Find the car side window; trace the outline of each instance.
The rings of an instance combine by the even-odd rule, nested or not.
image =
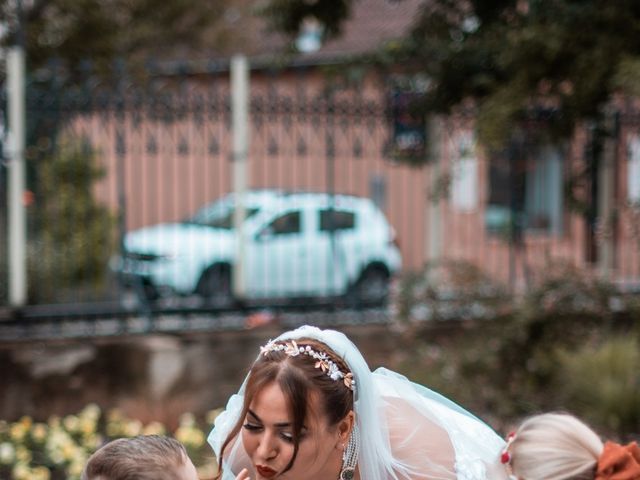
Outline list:
[[[266,229],[271,235],[275,235],[296,234],[301,232],[301,213],[297,211],[285,214],[273,220]]]
[[[355,213],[353,212],[336,210],[320,210],[320,231],[322,232],[346,230],[350,230],[355,228]]]

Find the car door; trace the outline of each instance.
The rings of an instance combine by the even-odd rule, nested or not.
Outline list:
[[[315,211],[315,216],[313,242],[314,248],[313,261],[309,275],[316,279],[316,295],[324,296],[344,293],[348,285],[348,265],[351,260],[348,256],[349,245],[353,245],[353,239],[356,221],[356,213],[350,209],[344,208],[338,208],[332,209],[324,208]]]
[[[307,238],[306,217],[304,209],[299,208],[278,213],[261,227],[253,237],[247,252],[248,269],[247,284],[250,296],[278,298],[301,295],[307,282],[308,264],[311,254]]]

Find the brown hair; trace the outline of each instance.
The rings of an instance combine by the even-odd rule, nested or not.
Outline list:
[[[309,398],[312,393],[318,393],[322,412],[317,413],[325,415],[329,426],[337,425],[353,408],[353,392],[341,381],[331,379],[322,368],[316,368],[316,359],[306,355],[289,356],[282,351],[270,351],[265,354],[261,354],[250,370],[245,389],[243,406],[239,419],[221,447],[220,458],[224,458],[224,451],[241,430],[252,400],[264,387],[274,382],[280,387],[287,401],[292,421],[292,430],[294,449],[293,456],[284,471],[288,471],[294,464],[298,451],[301,431],[308,411]],[[307,338],[295,339],[299,347],[309,346],[313,351],[326,353],[345,375],[350,372],[348,366],[335,352],[322,342]],[[216,478],[220,479],[222,475],[222,461],[219,460],[220,469]],[[283,341],[276,343],[285,344],[289,342]]]
[[[82,474],[81,480],[174,480],[177,474],[175,470],[186,463],[187,455],[184,446],[176,440],[169,437],[153,435],[148,435],[114,440],[97,450],[89,459]]]

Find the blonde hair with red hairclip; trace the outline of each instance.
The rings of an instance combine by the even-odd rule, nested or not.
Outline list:
[[[603,443],[597,434],[585,424],[572,415],[557,413],[547,413],[531,417],[523,422],[505,449],[508,454],[508,465],[516,478],[524,480],[593,480],[599,458],[603,450]]]

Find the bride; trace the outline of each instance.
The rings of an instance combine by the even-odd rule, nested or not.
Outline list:
[[[272,479],[339,480],[446,480],[450,479],[481,480],[508,478],[497,460],[505,443],[490,427],[448,399],[389,370],[381,368],[371,372],[357,347],[342,333],[304,325],[266,343],[261,349],[238,393],[230,398],[224,412],[218,416],[208,440],[219,459],[220,470],[217,478],[221,480]]]

